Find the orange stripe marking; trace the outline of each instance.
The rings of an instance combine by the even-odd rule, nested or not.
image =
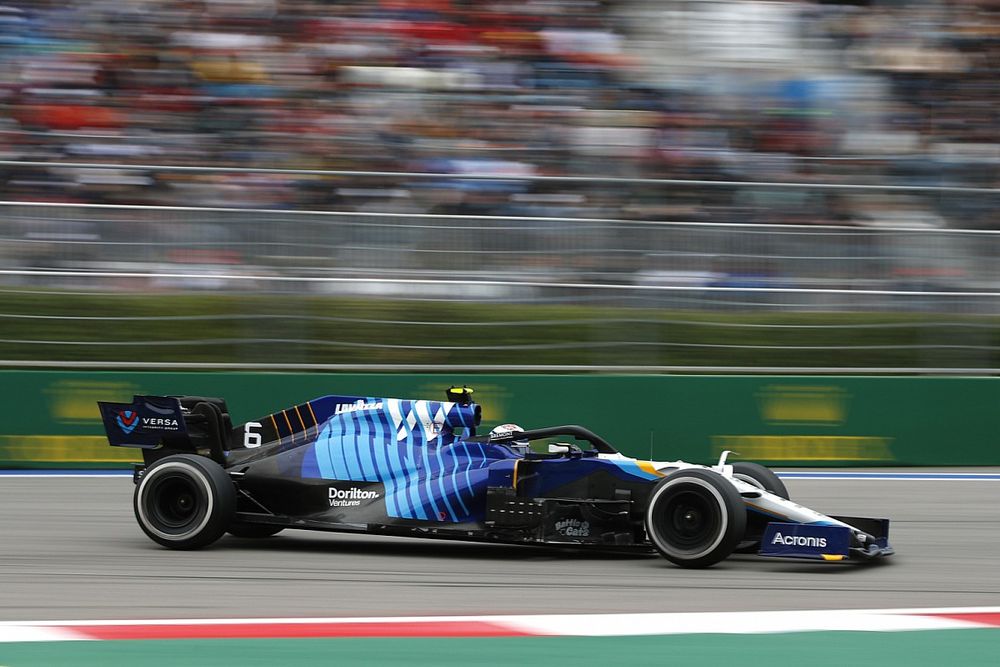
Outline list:
[[[308,437],[308,433],[309,427],[306,426],[303,419],[298,406],[294,407],[296,414],[299,419],[306,437]]]
[[[278,425],[273,414],[268,416],[271,418],[274,429],[279,441],[283,438],[278,427]]]
[[[319,426],[318,421],[313,410],[311,406],[311,401],[309,401],[304,405],[306,405],[312,418],[314,423],[314,427],[316,428],[316,436],[318,439],[319,433]]]

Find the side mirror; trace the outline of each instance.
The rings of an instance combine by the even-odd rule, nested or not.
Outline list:
[[[563,444],[550,443],[548,446],[548,453],[555,454],[566,454],[570,453],[571,449],[569,445]]]

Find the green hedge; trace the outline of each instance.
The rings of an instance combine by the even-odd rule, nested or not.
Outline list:
[[[60,294],[0,293],[0,358],[11,360],[63,360],[175,362],[372,363],[469,364],[553,364],[886,367],[1000,367],[1000,318],[918,313],[766,313],[731,310],[708,312],[645,308],[463,303],[280,295],[156,294]],[[88,345],[43,344],[39,341],[80,341]],[[210,319],[140,319],[206,317]],[[11,315],[45,316],[31,319]]]

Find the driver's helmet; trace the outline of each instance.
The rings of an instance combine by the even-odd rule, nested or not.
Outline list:
[[[513,433],[519,433],[525,430],[518,425],[509,423],[496,426],[491,430],[489,435],[491,439],[507,436]],[[516,453],[522,455],[527,454],[530,448],[530,442],[526,439],[522,440],[514,439],[503,443],[510,448]]]

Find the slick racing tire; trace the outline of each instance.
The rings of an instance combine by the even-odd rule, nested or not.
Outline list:
[[[138,523],[147,536],[161,545],[174,549],[197,549],[212,543],[222,536],[231,523],[236,508],[236,493],[233,483],[220,465],[205,457],[185,454],[166,457],[147,468],[135,490],[134,509]]]
[[[747,483],[786,499],[791,498],[783,483],[774,472],[764,466],[750,462],[737,462],[732,464],[733,468],[733,477]],[[767,521],[758,515],[748,516],[746,535],[734,551],[738,553],[756,553],[759,548],[759,543],[764,531]]]
[[[246,538],[265,538],[275,535],[283,530],[284,526],[265,524],[258,524],[239,522],[234,522],[228,527],[227,532],[235,537]]]
[[[750,462],[738,462],[733,464],[733,477],[786,499],[791,498],[784,484],[776,474],[765,466]]]
[[[742,538],[746,528],[746,510],[741,497],[733,485],[718,473],[701,469],[684,469],[670,474],[659,482],[651,492],[645,519],[646,532],[650,542],[665,558],[684,568],[704,568],[715,564],[729,556]]]

